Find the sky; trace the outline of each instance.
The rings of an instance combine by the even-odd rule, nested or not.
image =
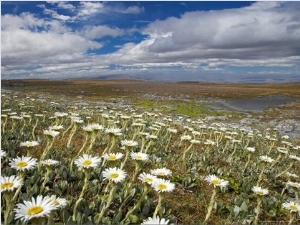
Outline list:
[[[122,75],[152,80],[169,81],[189,81],[231,83],[261,83],[300,82],[300,1],[270,1],[249,2],[245,1],[164,1],[109,1],[105,2],[91,1],[51,1],[47,2],[31,1],[1,1],[1,79],[31,79],[35,78],[48,79],[86,78],[105,76]]]

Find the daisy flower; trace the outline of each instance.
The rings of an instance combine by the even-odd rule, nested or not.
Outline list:
[[[27,170],[31,170],[36,167],[37,163],[37,159],[29,157],[23,156],[21,157],[13,158],[9,164],[11,167],[17,170],[23,170],[21,171]]]
[[[50,130],[44,130],[43,134],[46,135],[53,137],[53,138],[57,136],[58,134],[59,136],[59,132],[54,130],[48,129]]]
[[[13,175],[8,177],[7,176],[3,177],[1,175],[1,192],[8,191],[13,191],[13,190],[18,188],[19,187],[23,184],[23,182],[22,178],[21,178],[17,176]]]
[[[89,132],[87,133],[93,132],[93,127],[90,125],[86,125],[88,126],[83,126],[82,129],[87,132]]]
[[[299,161],[300,161],[300,157],[293,155],[289,155],[289,158],[292,159]]]
[[[93,130],[98,130],[96,131],[101,130],[103,129],[103,126],[99,124],[95,123],[94,123],[89,126],[91,126]]]
[[[269,193],[268,189],[264,189],[258,186],[254,186],[251,190],[256,194],[263,196],[261,195],[267,195]]]
[[[190,140],[193,138],[189,135],[183,135],[179,138],[183,141],[184,140]]]
[[[300,212],[300,204],[296,203],[297,202],[289,201],[291,202],[287,202],[282,204],[283,208],[284,208],[290,211],[291,212],[298,212],[296,211]]]
[[[145,182],[151,185],[157,177],[151,174],[149,174],[144,172],[138,176],[138,180],[139,178],[144,184]]]
[[[1,158],[6,157],[7,153],[6,155],[6,152],[1,149],[0,152],[0,154]]]
[[[34,147],[39,145],[39,142],[35,141],[24,141],[26,142],[21,142],[20,145],[22,147]]]
[[[144,220],[142,224],[143,225],[162,225],[170,223],[168,222],[170,221],[163,218],[160,219],[157,215],[156,217],[148,217],[148,219]]]
[[[55,165],[59,164],[59,161],[51,159],[49,159],[41,161],[42,165],[49,166]]]
[[[45,199],[47,199],[48,198],[50,203],[52,203],[58,208],[63,208],[68,204],[66,199],[64,198],[56,197],[56,195],[51,195],[53,196],[46,196]]]
[[[44,197],[40,195],[36,198],[32,197],[31,201],[25,201],[22,203],[17,204],[17,208],[14,209],[15,214],[16,212],[15,219],[20,219],[24,221],[25,222],[30,220],[34,218],[45,217],[49,216],[50,213],[57,208],[54,203],[55,202],[49,201],[49,197]]]
[[[228,181],[226,181],[217,177],[216,175],[210,175],[206,177],[205,180],[209,182],[209,183],[214,185],[214,187],[218,186],[222,188],[226,188],[227,184],[228,186]]]
[[[96,168],[101,161],[102,160],[98,157],[92,157],[92,156],[87,154],[83,154],[83,156],[77,157],[79,158],[74,161],[75,165],[77,165],[80,169],[84,168],[85,169],[92,168]]]
[[[107,180],[112,181],[116,183],[120,182],[124,180],[127,174],[126,173],[124,170],[114,167],[115,168],[108,168],[103,171],[102,174],[104,178],[104,180],[109,179]]]
[[[293,173],[288,172],[284,173],[288,176],[296,178],[300,177],[299,176]]]
[[[159,178],[156,179],[155,178],[151,185],[157,192],[170,192],[174,190],[175,188],[175,184],[172,183],[168,180],[163,179]]]
[[[106,133],[114,135],[119,136],[123,133],[121,133],[122,130],[118,128],[107,128],[105,131],[105,133]]]
[[[123,156],[123,154],[121,153],[111,153],[107,154],[107,153],[102,156],[105,160],[109,161],[113,161],[121,159]]]
[[[128,147],[133,147],[138,145],[139,144],[135,141],[131,140],[123,140],[122,139],[121,144]]]
[[[140,152],[131,152],[131,158],[134,160],[139,160],[144,161],[148,160],[149,157],[148,154]]]
[[[152,175],[159,176],[167,176],[172,174],[172,171],[164,167],[165,168],[160,168],[151,170],[150,172]]]
[[[299,189],[300,187],[300,183],[288,181],[287,184],[288,185]]]
[[[55,126],[50,126],[49,129],[52,130],[59,130],[63,129],[63,126],[61,125],[53,125]]]
[[[261,156],[259,157],[261,161],[262,161],[270,163],[274,161],[275,160],[267,156]]]
[[[250,152],[255,152],[255,147],[247,147],[246,150]]]

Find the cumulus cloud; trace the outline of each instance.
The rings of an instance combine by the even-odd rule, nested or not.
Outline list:
[[[44,4],[39,6],[55,20],[47,20],[36,17],[28,12],[17,16],[9,15],[2,16],[2,71],[6,74],[19,74],[31,67],[36,74],[45,74],[50,77],[60,73],[61,77],[70,75],[74,76],[95,75],[102,71],[108,74],[110,65],[114,65],[120,71],[155,73],[159,72],[167,77],[168,71],[179,76],[185,71],[196,77],[198,73],[205,72],[210,74],[233,73],[233,67],[275,66],[288,68],[287,74],[299,67],[300,57],[300,5],[296,2],[263,2],[254,3],[248,7],[220,10],[186,12],[179,17],[172,17],[151,22],[139,31],[145,38],[138,43],[130,41],[120,46],[117,51],[107,54],[88,54],[88,50],[99,49],[104,46],[100,38],[107,37],[120,37],[131,32],[138,32],[137,28],[132,28],[127,30],[99,23],[95,25],[89,24],[74,31],[63,22],[86,20],[94,15],[135,14],[142,13],[145,8],[138,6],[125,6],[120,3],[82,2],[75,8],[73,4],[62,2],[50,3],[57,7],[48,10]],[[71,11],[73,16],[59,14],[57,8]]]
[[[111,28],[105,25],[101,25],[97,26],[86,26],[83,30],[82,32],[83,36],[84,36],[89,39],[94,39],[101,38],[106,36],[110,36],[115,37],[120,36],[124,34],[124,30],[119,28]]]
[[[260,2],[252,5],[253,6],[237,9],[230,9],[219,11],[200,11],[185,13],[179,18],[172,17],[162,21],[156,21],[150,24],[144,31],[145,34],[149,35],[147,51],[158,55],[171,61],[180,58],[183,60],[191,58],[198,59],[206,59],[213,58],[226,59],[267,60],[284,57],[290,57],[299,56],[300,48],[299,38],[300,34],[300,15],[298,10],[295,10],[296,3]],[[141,48],[146,48],[141,42]]]

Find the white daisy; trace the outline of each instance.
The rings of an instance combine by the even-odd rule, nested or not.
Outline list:
[[[11,167],[17,170],[23,170],[21,171],[27,170],[31,170],[36,167],[37,163],[37,159],[29,157],[23,156],[21,157],[13,158],[9,164]]]
[[[59,132],[54,130],[48,129],[50,130],[44,130],[43,134],[46,135],[53,137],[53,138],[57,136],[58,134],[59,136]]]
[[[284,208],[290,211],[291,212],[300,212],[300,204],[292,201],[288,202],[282,204],[283,208]]]
[[[26,142],[21,142],[20,145],[22,147],[34,147],[39,145],[39,142],[35,141],[24,141]]]
[[[143,225],[162,225],[170,223],[168,222],[170,221],[163,218],[160,219],[157,215],[156,217],[152,218],[153,217],[148,217],[148,219],[144,220],[142,224]]]
[[[105,181],[107,179],[116,183],[123,181],[127,175],[125,171],[121,169],[115,167],[113,168],[108,168],[103,171],[102,174],[104,178]]]
[[[268,189],[264,189],[258,186],[254,186],[252,189],[252,190],[255,194],[263,196],[261,195],[267,195],[269,193]]]
[[[300,177],[296,174],[288,172],[284,173],[288,176],[296,178]]]
[[[300,183],[288,181],[287,184],[288,185],[299,189],[300,187]]]
[[[138,145],[139,144],[135,141],[131,140],[123,140],[122,139],[121,144],[128,147],[133,147]]]
[[[186,140],[190,140],[193,138],[189,135],[183,135],[179,138],[183,141]]]
[[[289,155],[289,158],[292,159],[299,161],[300,161],[300,157],[293,155]]]
[[[96,131],[101,130],[103,129],[103,126],[97,123],[94,123],[89,126],[91,126],[93,130],[98,130]]]
[[[90,155],[86,154],[83,154],[83,156],[77,157],[79,158],[74,161],[75,165],[77,165],[79,169],[86,168],[84,169],[92,168],[96,168],[101,161],[102,160],[98,157],[94,157]]]
[[[53,125],[55,126],[50,126],[49,129],[52,130],[60,130],[64,128],[62,125]]]
[[[247,147],[246,150],[250,152],[255,152],[255,147]]]
[[[156,179],[155,178],[151,185],[157,192],[170,192],[174,190],[175,188],[175,184],[172,183],[168,180],[163,179],[159,178]]]
[[[93,132],[94,129],[93,126],[89,125],[82,127],[84,131],[87,131],[85,132],[89,133]]]
[[[41,161],[42,165],[49,166],[55,165],[59,164],[59,161],[51,159],[49,159]]]
[[[107,128],[105,131],[105,133],[107,133],[112,135],[119,136],[123,133],[121,132],[122,130],[118,128]]]
[[[205,180],[209,182],[209,183],[214,185],[214,187],[217,187],[218,186],[222,188],[226,188],[228,184],[228,181],[226,181],[223,179],[218,178],[216,175],[210,175],[206,177]]]
[[[44,197],[40,195],[35,199],[33,196],[31,201],[24,201],[24,203],[21,203],[17,204],[17,208],[14,209],[15,213],[16,213],[15,218],[16,219],[20,219],[26,222],[34,218],[45,217],[49,216],[50,212],[58,208],[54,205],[54,202],[49,201],[49,197]]]
[[[105,160],[109,161],[113,161],[121,159],[123,156],[123,154],[121,153],[111,153],[107,154],[107,153],[102,156]]]
[[[19,187],[23,184],[23,182],[22,178],[21,178],[17,176],[13,175],[8,177],[7,176],[3,177],[1,175],[1,192],[8,191],[13,191],[13,190],[18,188]]]
[[[137,160],[144,161],[148,160],[149,158],[148,154],[140,152],[131,152],[131,157],[133,160]]]
[[[138,176],[138,180],[139,178],[143,183],[145,182],[151,185],[156,178],[157,180],[157,177],[151,174],[149,174],[144,172]]]
[[[259,157],[261,161],[262,161],[270,163],[274,161],[275,160],[267,156],[261,156]]]
[[[166,168],[157,168],[159,169],[154,169],[150,171],[151,174],[157,176],[167,176],[172,174],[172,171]]]
[[[1,149],[0,152],[0,154],[1,158],[6,157],[7,153],[6,155],[6,152]]]
[[[64,198],[56,197],[56,195],[51,195],[53,196],[46,196],[45,199],[47,199],[48,197],[49,201],[50,202],[54,203],[54,205],[58,208],[64,208],[68,203],[66,199]]]

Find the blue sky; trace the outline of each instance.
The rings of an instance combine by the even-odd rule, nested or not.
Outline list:
[[[185,80],[234,83],[254,83],[292,82],[300,81],[300,2],[295,1],[287,2],[281,2],[261,1],[257,2],[239,1],[226,2],[208,1],[168,1],[164,2],[158,1],[110,1],[106,2],[90,1],[50,2],[24,1],[17,2],[1,1],[1,69],[2,79],[35,78],[55,79],[93,77],[112,75],[122,75],[135,76],[164,81],[181,81]]]

